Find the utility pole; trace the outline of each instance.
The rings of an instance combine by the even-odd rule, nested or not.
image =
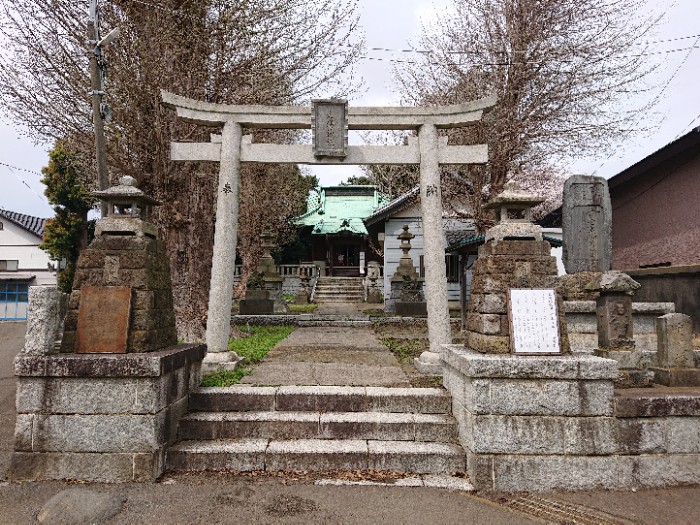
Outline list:
[[[103,104],[104,88],[104,62],[102,52],[102,46],[106,46],[110,42],[118,35],[118,29],[113,30],[104,39],[100,39],[98,0],[91,0],[90,7],[90,18],[88,22],[88,44],[90,48],[90,68],[93,123],[94,127],[98,185],[99,190],[107,189],[109,182],[107,167],[105,139],[104,132],[104,112],[107,106]],[[106,203],[101,203],[101,216],[105,217],[107,213],[107,207]]]

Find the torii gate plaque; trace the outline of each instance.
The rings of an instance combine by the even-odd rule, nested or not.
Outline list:
[[[441,345],[451,343],[444,260],[445,238],[442,223],[443,212],[440,185],[440,164],[485,164],[488,159],[487,145],[453,146],[447,145],[447,137],[438,137],[438,129],[463,127],[475,124],[495,105],[495,96],[447,107],[391,107],[345,108],[343,128],[353,130],[416,130],[419,136],[410,138],[406,146],[348,146],[344,144],[343,152],[332,146],[328,151],[317,148],[323,144],[304,145],[254,144],[251,135],[243,136],[243,128],[288,129],[311,129],[313,112],[311,107],[226,105],[201,102],[162,91],[163,104],[175,109],[178,117],[188,122],[222,128],[222,133],[207,143],[171,143],[171,160],[176,161],[220,161],[213,259],[206,336],[208,352],[205,362],[222,366],[229,362],[235,363],[236,355],[227,351],[230,325],[237,229],[240,164],[244,162],[259,163],[360,165],[383,164],[420,164],[421,209],[424,232],[424,260],[426,275],[425,284],[430,348],[415,362],[420,371],[441,373],[439,354]]]

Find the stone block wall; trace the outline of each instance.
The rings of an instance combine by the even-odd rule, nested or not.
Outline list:
[[[673,486],[700,482],[700,395],[678,395],[659,399],[658,389],[614,392],[613,381],[617,376],[617,362],[588,355],[536,356],[493,355],[483,354],[455,345],[446,345],[442,358],[444,362],[444,383],[453,400],[453,413],[459,423],[459,438],[467,454],[467,467],[470,480],[478,490],[523,491],[618,489]]]
[[[585,353],[593,353],[598,347],[597,323],[596,318],[596,301],[563,301],[567,324],[569,340],[572,352]],[[656,330],[656,319],[660,316],[675,312],[675,307],[673,303],[666,303],[632,302],[633,332],[637,351],[649,354],[651,358],[655,358],[657,345]]]
[[[76,274],[65,320],[61,351],[68,353],[75,351],[81,288],[85,286],[127,286],[132,287],[131,314],[126,352],[147,352],[175,344],[177,340],[168,258],[162,241],[148,237],[104,234],[93,241],[88,248],[82,251],[77,263]]]
[[[178,420],[187,411],[188,393],[199,385],[201,362],[205,354],[205,345],[180,345],[156,352],[136,354],[62,354],[42,356],[19,354],[14,362],[17,379],[17,419],[15,435],[15,450],[11,459],[10,478],[17,481],[28,480],[70,479],[95,482],[143,482],[156,480],[163,473],[166,448],[175,441]]]
[[[507,311],[507,296],[509,288],[548,288],[550,282],[557,274],[556,258],[550,255],[550,244],[546,241],[524,240],[517,241],[508,240],[499,242],[489,242],[479,247],[479,256],[472,269],[473,276],[467,314],[467,335],[470,348],[483,352],[504,354],[510,352],[510,329]],[[559,320],[561,345],[564,351],[568,351],[568,341],[563,303],[559,296]]]

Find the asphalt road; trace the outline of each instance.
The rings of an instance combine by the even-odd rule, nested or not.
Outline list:
[[[167,476],[153,484],[79,484],[67,482],[14,483],[0,480],[0,524],[35,524],[43,509],[48,517],[42,523],[165,524],[324,524],[449,524],[610,523],[668,524],[679,525],[700,523],[700,487],[624,492],[599,491],[570,494],[513,495],[471,494],[442,489],[364,486],[320,486],[307,479],[298,479],[293,476],[254,476],[207,474]],[[15,380],[12,374],[12,360],[23,344],[25,323],[0,323],[0,479],[5,480],[13,443],[15,412]],[[89,494],[107,495],[123,504],[120,511],[109,519],[71,520],[73,510],[84,516],[92,511]],[[67,489],[78,492],[77,500],[65,507],[46,505],[53,496]]]

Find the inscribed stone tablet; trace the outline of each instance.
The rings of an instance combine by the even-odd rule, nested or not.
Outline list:
[[[85,286],[80,289],[80,301],[78,317],[76,353],[126,353],[131,306],[132,288],[124,286],[111,286],[105,287]]]
[[[347,101],[331,99],[329,100],[317,100],[313,101],[314,107],[312,122],[313,148],[315,156],[340,157],[346,157],[347,137]]]
[[[509,314],[511,326],[511,347],[513,352],[519,354],[557,354],[561,353],[556,292],[552,289],[509,289]]]
[[[563,246],[563,263],[568,274],[584,271],[603,272],[610,270],[612,259],[612,239],[611,235],[612,211],[607,181],[601,177],[575,175],[566,180],[564,188],[562,212]]]

